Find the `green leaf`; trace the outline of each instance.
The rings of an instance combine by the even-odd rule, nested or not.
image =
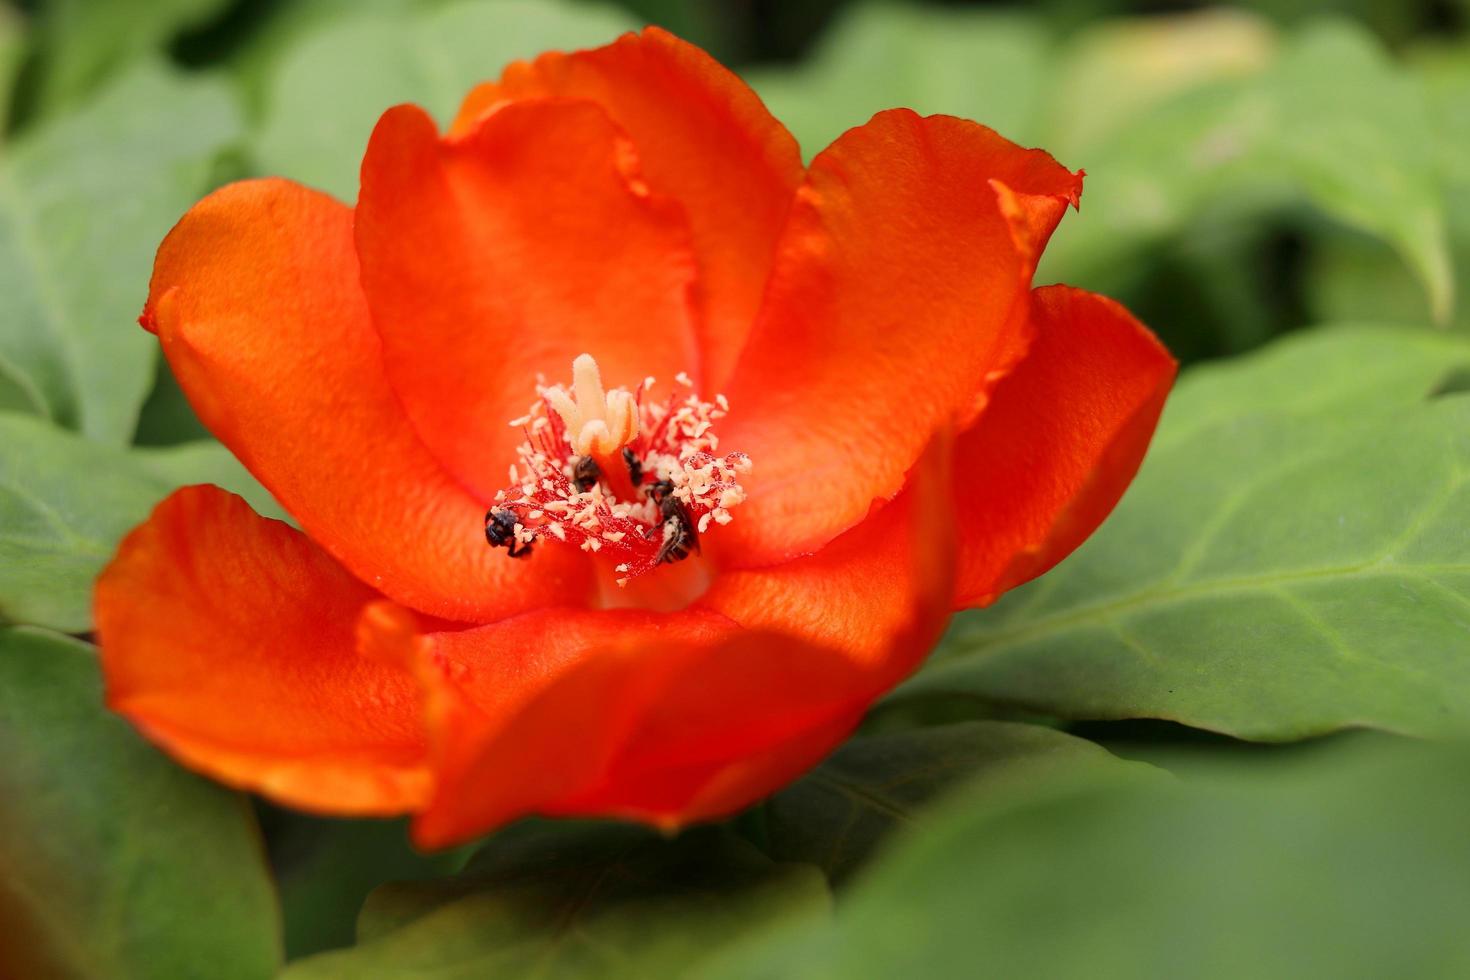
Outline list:
[[[33,416],[0,414],[0,619],[48,626],[67,632],[83,632],[91,627],[91,586],[125,532],[143,519],[172,486],[133,461],[124,450],[98,444],[63,431]]]
[[[1268,174],[1280,166],[1293,176],[1320,207],[1342,221],[1380,235],[1393,244],[1423,284],[1436,322],[1446,322],[1454,307],[1454,282],[1444,217],[1443,188],[1435,154],[1436,134],[1428,100],[1415,78],[1394,64],[1368,32],[1343,22],[1331,22],[1304,32],[1266,82],[1281,104],[1259,165]]]
[[[104,710],[95,652],[85,644],[32,629],[0,627],[0,863],[0,974],[8,977],[209,978],[248,980],[272,977],[280,961],[278,913],[254,822],[245,800],[176,767],[140,739],[123,720]]]
[[[273,856],[284,915],[286,952],[289,959],[353,944],[359,911],[371,890],[390,881],[409,881],[436,877],[459,870],[467,856],[462,850],[423,855],[410,845],[406,820],[330,820],[283,813],[271,835]]]
[[[670,841],[644,829],[612,825],[567,825],[532,823],[502,831],[475,857],[464,876],[444,882],[394,886],[376,891],[363,914],[360,946],[299,961],[284,973],[285,980],[371,977],[380,978],[527,976],[642,978],[684,975],[696,964],[715,960],[738,941],[788,917],[822,913],[829,898],[821,874],[814,867],[774,864],[750,845],[723,828],[699,828]]]
[[[166,44],[186,28],[201,25],[225,7],[229,0],[152,0],[142,5],[133,0],[44,0],[37,6],[36,27],[39,67],[35,77],[35,99],[41,112],[47,114],[76,103],[96,89],[99,84],[140,56],[161,52]]]
[[[603,44],[636,25],[625,16],[599,6],[540,0],[496,0],[492,2],[462,2],[428,10],[374,11],[334,22],[302,39],[281,59],[268,95],[265,121],[254,148],[260,170],[289,177],[351,201],[356,197],[358,168],[371,131],[381,113],[395,104],[414,101],[446,122],[475,83],[496,78],[504,64],[552,49],[574,49]]]
[[[170,488],[195,484],[214,484],[242,496],[259,515],[289,521],[289,516],[274,498],[227,448],[211,438],[164,447],[135,447],[130,454],[134,461]]]
[[[1082,212],[1065,222],[1045,256],[1039,278],[1113,289],[1149,270],[1139,250],[1189,230],[1212,207],[1237,214],[1287,206],[1304,197],[1331,217],[1390,242],[1417,277],[1437,321],[1445,323],[1453,308],[1454,286],[1445,222],[1442,178],[1434,151],[1435,131],[1425,93],[1408,73],[1390,61],[1371,36],[1347,24],[1325,23],[1294,36],[1272,68],[1257,77],[1220,78],[1186,90],[1112,126],[1105,136],[1068,153],[1066,131],[1057,131],[1052,145],[1069,165],[1085,167],[1089,173]]]
[[[1105,142],[1121,127],[1171,98],[1224,80],[1253,78],[1268,66],[1276,54],[1277,34],[1266,19],[1243,10],[1223,7],[1176,15],[1102,20],[1079,32],[1054,59],[1054,76],[1047,96],[1045,146],[1064,159],[1083,159],[1089,147]]]
[[[764,850],[778,860],[816,863],[835,883],[847,878],[893,831],[927,823],[926,804],[957,783],[965,782],[973,795],[1007,792],[1013,782],[1047,777],[1058,772],[1133,770],[1141,774],[1152,772],[1148,767],[1119,760],[1094,743],[1037,725],[984,720],[865,736],[850,741],[818,768],[768,801],[761,812]]]
[[[125,444],[132,436],[139,408],[151,385],[156,342],[135,324],[146,294],[154,252],[167,230],[204,189],[216,154],[239,134],[240,122],[229,92],[218,82],[182,79],[154,66],[130,74],[82,111],[64,117],[12,144],[0,165],[0,345],[0,374],[25,393],[29,409],[101,440]]]
[[[1077,553],[1052,572],[987,609],[961,615],[950,638],[901,693],[959,692],[1073,719],[1163,718],[1250,739],[1283,741],[1361,725],[1424,735],[1470,730],[1470,415],[1470,397],[1432,393],[1462,387],[1470,350],[1463,342],[1411,330],[1345,329],[1312,332],[1229,364],[1195,370],[1178,387],[1141,473],[1113,516]]]
[[[712,980],[1012,977],[1189,977],[1201,980],[1465,976],[1470,968],[1463,910],[1470,905],[1470,843],[1462,817],[1470,805],[1470,753],[1465,746],[1367,745],[1326,747],[1301,758],[1209,771],[1193,766],[1190,780],[1119,780],[1090,775],[1017,783],[1009,795],[959,793],[917,834],[910,834],[846,894],[833,925],[818,923],[773,937],[699,977]]]
[[[46,626],[65,632],[83,632],[91,628],[91,594],[94,580],[112,556],[124,533],[147,517],[154,505],[178,485],[213,481],[243,495],[267,516],[281,513],[271,498],[217,442],[130,452],[84,439],[31,416],[0,412],[0,619]]]
[[[23,20],[18,12],[8,5],[0,7],[0,142],[3,142],[5,131],[8,125],[14,87],[25,52],[27,39]]]
[[[1046,69],[1047,37],[1030,18],[977,10],[946,10],[871,1],[855,7],[825,35],[817,51],[798,68],[754,70],[747,76],[774,114],[795,134],[809,159],[847,129],[865,123],[876,112],[902,105],[924,114],[945,113],[981,121],[1014,140],[1027,141],[1034,137]]]
[[[1420,284],[1387,246],[1365,234],[1342,233],[1318,236],[1308,256],[1308,296],[1315,319],[1327,321],[1348,317],[1388,321],[1427,322],[1434,318]],[[1413,65],[1430,101],[1439,168],[1447,180],[1446,213],[1454,277],[1462,293],[1470,280],[1470,45],[1420,51]],[[1470,303],[1459,302],[1450,326],[1462,331],[1470,330]]]

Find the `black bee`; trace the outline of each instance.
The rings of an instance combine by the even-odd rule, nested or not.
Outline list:
[[[488,542],[492,547],[506,547],[510,558],[528,557],[531,552],[532,544],[518,541],[515,535],[515,525],[519,521],[515,512],[507,508],[492,508],[485,516],[485,535]]]
[[[594,458],[589,455],[579,457],[573,467],[573,482],[579,492],[586,493],[597,483],[600,477],[600,469]]]
[[[631,448],[624,447],[622,451],[622,457],[627,467],[632,485],[636,488],[640,486],[644,473],[642,462]]]
[[[666,479],[651,484],[648,492],[657,505],[663,520],[662,526],[653,533],[664,532],[664,540],[655,559],[660,563],[673,563],[687,559],[692,552],[699,552],[698,532],[693,518],[686,505],[673,495],[673,484]]]

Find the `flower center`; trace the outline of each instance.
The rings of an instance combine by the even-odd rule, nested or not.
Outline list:
[[[537,384],[538,399],[524,416],[511,422],[527,436],[510,471],[511,485],[498,493],[486,517],[485,534],[491,546],[505,547],[511,557],[527,557],[538,538],[545,536],[592,553],[605,552],[616,559],[619,586],[666,563],[681,561],[699,550],[699,535],[732,520],[730,511],[746,498],[738,478],[750,471],[752,463],[743,452],[716,456],[718,440],[711,428],[729,409],[723,394],[710,403],[699,399],[687,374],[674,379],[682,391],[659,403],[644,399],[656,379],[646,378],[634,393],[622,388],[605,391],[596,359],[585,353],[573,361],[573,386]]]

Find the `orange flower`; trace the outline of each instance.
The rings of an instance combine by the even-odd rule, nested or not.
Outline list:
[[[199,415],[278,498],[302,529],[258,517],[239,499],[211,486],[179,490],[127,538],[97,586],[97,619],[110,704],[187,765],[299,808],[345,814],[415,813],[417,840],[431,846],[466,839],[523,813],[616,815],[670,826],[731,813],[797,776],[848,734],[874,700],[916,667],[954,609],[984,603],[1057,563],[1104,519],[1137,469],[1175,371],[1167,352],[1116,303],[1069,287],[1030,288],[1037,257],[1082,182],[1043,152],[1021,149],[976,123],[894,109],[847,133],[804,169],[795,142],[746,86],[697,49],[653,28],[594,51],[544,55],[473,91],[446,136],[415,106],[390,109],[371,135],[356,209],[282,179],[237,182],[199,202],[161,245],[144,316]]]

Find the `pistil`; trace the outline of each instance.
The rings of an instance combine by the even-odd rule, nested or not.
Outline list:
[[[596,359],[584,353],[573,361],[573,386],[537,386],[538,400],[524,417],[513,422],[527,434],[510,471],[511,486],[499,493],[486,519],[486,537],[492,546],[505,546],[512,557],[529,555],[532,544],[543,537],[613,558],[620,583],[698,552],[700,535],[733,519],[730,511],[746,498],[739,479],[752,468],[743,452],[717,456],[718,441],[712,426],[730,407],[722,395],[705,402],[693,392],[693,382],[682,373],[674,380],[685,392],[658,403],[646,399],[655,381],[648,377],[634,392],[621,387],[606,391]]]

